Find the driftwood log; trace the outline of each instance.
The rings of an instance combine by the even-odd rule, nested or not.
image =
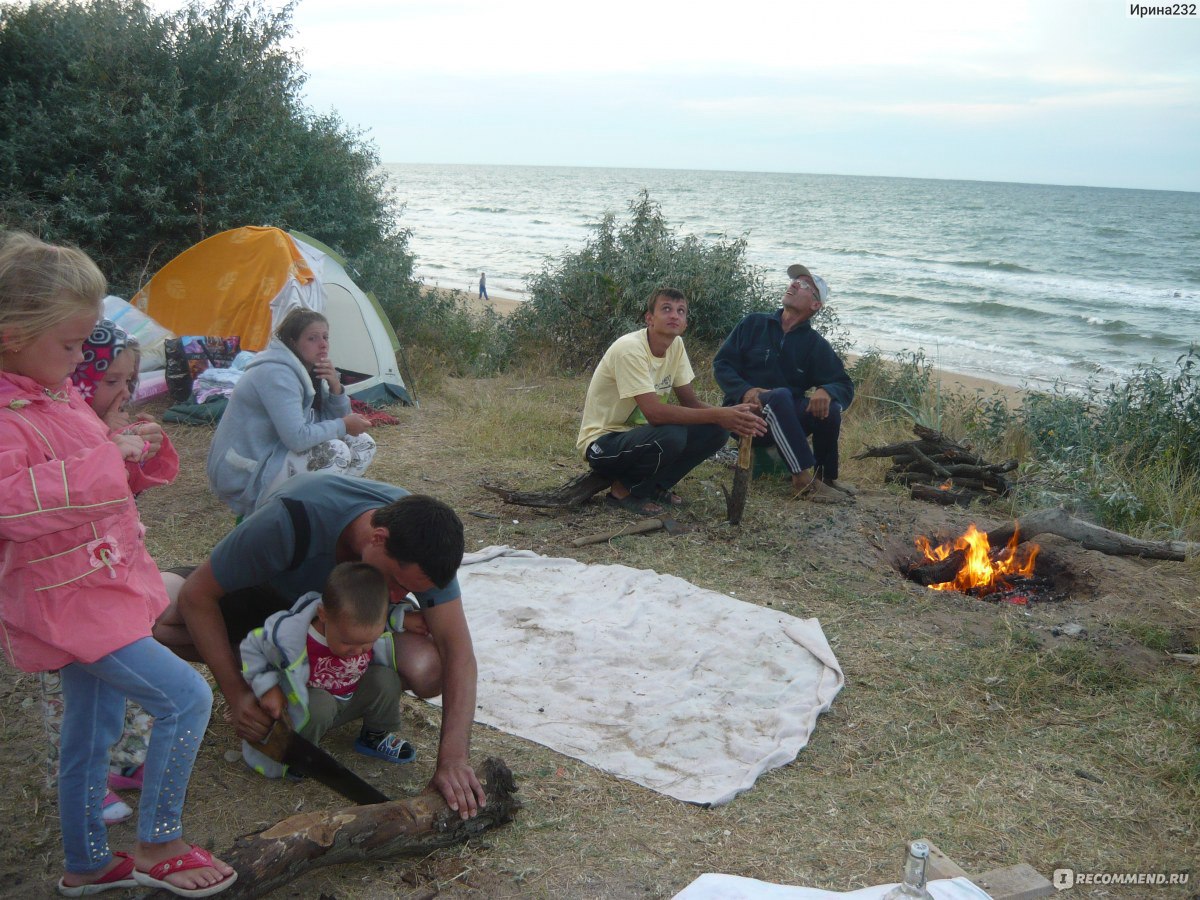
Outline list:
[[[1146,541],[1103,528],[1073,516],[1060,506],[1036,511],[988,532],[989,545],[993,548],[1005,547],[1016,532],[1019,541],[1029,540],[1040,534],[1049,533],[1075,541],[1085,548],[1099,551],[1109,555],[1138,556],[1148,558],[1181,561],[1200,554],[1200,543],[1176,541]],[[938,584],[954,580],[965,559],[965,551],[955,550],[942,561],[909,566],[903,574],[921,585]]]
[[[236,869],[239,880],[219,896],[230,900],[259,897],[315,869],[350,861],[391,859],[402,856],[423,855],[432,850],[461,843],[488,830],[510,822],[522,804],[514,795],[517,789],[511,771],[500,759],[488,758],[475,770],[487,794],[487,803],[474,818],[465,821],[449,808],[437,790],[429,789],[412,798],[367,806],[354,806],[293,816],[263,831],[238,838],[231,849],[217,855]],[[174,895],[160,889],[146,896],[165,899]]]
[[[480,483],[483,488],[502,497],[507,502],[528,507],[551,508],[562,508],[580,506],[595,494],[611,485],[612,480],[590,471],[577,476],[558,488],[546,491],[518,491],[485,482]]]
[[[965,505],[974,499],[991,500],[1011,493],[1011,485],[1004,475],[1017,469],[1017,460],[1011,460],[1001,463],[991,463],[974,453],[970,446],[958,443],[939,432],[918,424],[913,427],[918,440],[868,448],[856,455],[855,459],[891,457],[893,466],[885,475],[885,481],[909,486],[913,498],[948,505]]]
[[[1200,555],[1200,543],[1180,541],[1150,541],[1139,539],[1101,527],[1077,518],[1060,506],[1036,511],[1020,518],[1017,522],[1003,526],[988,534],[993,546],[1007,544],[1014,530],[1018,532],[1021,540],[1027,540],[1044,533],[1053,534],[1075,541],[1085,548],[1102,552],[1108,555],[1138,556],[1147,558],[1177,561]]]

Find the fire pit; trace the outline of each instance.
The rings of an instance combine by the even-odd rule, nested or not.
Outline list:
[[[901,561],[900,569],[908,578],[933,590],[955,591],[990,601],[1024,605],[1034,602],[1051,602],[1066,599],[1074,585],[1074,579],[1067,567],[1049,555],[1035,542],[1022,542],[1015,530],[1005,546],[992,547],[988,534],[980,531],[972,523],[964,534],[935,544],[923,535],[914,541],[921,557]]]

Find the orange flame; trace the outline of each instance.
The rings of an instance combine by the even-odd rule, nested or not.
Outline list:
[[[1018,546],[1019,536],[1016,532],[1005,547],[994,559],[987,534],[979,531],[972,522],[965,534],[951,542],[933,547],[925,537],[919,535],[915,544],[929,562],[937,562],[945,559],[955,550],[965,551],[964,562],[953,581],[929,585],[931,589],[965,591],[973,589],[976,594],[985,594],[1011,587],[1005,576],[1028,576],[1033,574],[1039,546],[1033,542]]]

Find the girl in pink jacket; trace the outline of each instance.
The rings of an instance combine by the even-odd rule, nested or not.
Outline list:
[[[139,885],[161,887],[182,896],[209,896],[229,886],[237,876],[229,866],[182,840],[181,811],[190,774],[211,710],[212,692],[198,672],[151,638],[151,625],[168,602],[160,575],[145,548],[126,463],[143,462],[151,446],[143,436],[119,432],[112,435],[67,379],[83,359],[82,346],[96,323],[106,282],[96,266],[79,249],[50,246],[25,234],[11,233],[0,239],[0,582],[0,644],[16,668],[32,672],[60,668],[65,702],[59,781],[59,806],[66,870],[57,887],[61,895],[78,896]],[[126,698],[134,699],[156,718],[145,766],[136,845],[132,854],[110,852],[101,807],[106,791],[109,749],[121,734]]]
[[[111,435],[123,431],[140,437],[150,446],[141,460],[126,462],[130,485],[136,496],[144,488],[172,483],[179,471],[178,455],[161,425],[145,414],[131,415],[128,405],[136,389],[139,372],[140,355],[137,343],[112,321],[103,318],[97,322],[82,348],[84,359],[71,375],[71,379],[95,414],[101,418]],[[133,809],[116,793],[116,789],[141,789],[152,719],[139,705],[130,701],[126,708],[125,725],[120,740],[112,749],[108,791],[103,802],[103,819],[109,826],[132,818]],[[40,672],[44,720],[47,736],[47,772],[50,785],[56,785],[63,710],[61,676],[58,671]]]

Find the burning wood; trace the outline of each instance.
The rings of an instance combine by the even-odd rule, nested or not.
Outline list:
[[[939,432],[917,424],[913,429],[919,440],[865,449],[854,458],[889,457],[893,460],[892,469],[884,476],[887,482],[910,486],[912,497],[945,505],[967,505],[975,498],[990,499],[1007,495],[1012,487],[1004,475],[1018,468],[1016,460],[999,463],[989,463],[974,453],[970,446],[958,443]]]
[[[1033,576],[1039,546],[1033,543],[1019,544],[1015,531],[1008,543],[997,551],[992,549],[988,534],[977,530],[972,522],[966,533],[953,541],[934,546],[922,535],[915,540],[927,563],[949,563],[954,577],[925,585],[936,590],[952,590],[984,596],[1000,591],[1012,590],[1012,578]]]

